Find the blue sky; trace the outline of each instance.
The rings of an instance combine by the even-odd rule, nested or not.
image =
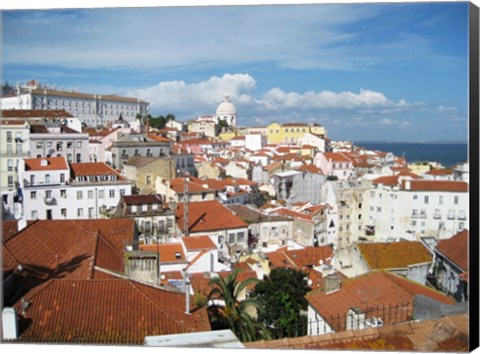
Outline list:
[[[323,123],[332,139],[410,141],[467,140],[468,66],[468,2],[438,3],[337,4],[242,6],[176,7],[58,10],[6,10],[2,12],[3,51],[3,80],[13,84],[34,79],[60,87],[77,89],[82,92],[109,93],[139,97],[150,102],[152,115],[172,113],[181,121],[214,112],[224,93],[228,91],[238,111],[239,125],[265,125],[271,122],[301,121]]]

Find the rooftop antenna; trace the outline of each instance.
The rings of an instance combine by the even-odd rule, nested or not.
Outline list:
[[[184,223],[183,228],[184,230],[184,234],[187,238],[189,235],[189,225],[188,221],[189,217],[189,206],[188,189],[188,185],[187,174],[185,171],[184,176]]]

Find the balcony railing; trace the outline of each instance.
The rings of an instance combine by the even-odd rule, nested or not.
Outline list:
[[[436,219],[441,219],[441,214],[439,213],[434,213],[433,218]]]
[[[31,187],[46,186],[65,185],[69,184],[69,182],[67,181],[62,182],[57,180],[48,181],[33,181],[33,184],[31,181],[24,179],[24,187],[26,188]]]
[[[458,220],[466,220],[466,215],[464,214],[459,214],[457,217]]]

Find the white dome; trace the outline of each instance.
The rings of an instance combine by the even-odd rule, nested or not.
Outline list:
[[[218,116],[229,116],[236,115],[236,109],[235,107],[230,101],[228,94],[224,94],[223,102],[217,107],[216,114]]]

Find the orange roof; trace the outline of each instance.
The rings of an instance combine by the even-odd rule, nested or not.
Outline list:
[[[273,252],[266,253],[266,255],[270,263],[274,267],[289,267],[300,270],[304,270],[320,265],[320,262],[325,263],[329,263],[330,259],[333,255],[332,247],[324,246],[317,247],[309,246],[302,249],[294,250],[288,250],[285,248],[281,248]]]
[[[216,249],[216,247],[212,240],[207,236],[191,236],[187,237],[183,237],[182,240],[184,244],[186,249],[189,251],[201,250],[205,250]]]
[[[60,157],[38,158],[28,158],[24,159],[25,163],[25,171],[38,171],[61,170],[68,170],[68,165],[65,157]]]
[[[468,192],[468,183],[461,181],[446,181],[424,180],[411,180],[410,183],[410,187],[408,190],[406,187],[406,181],[402,181],[402,189],[406,190],[419,191],[435,191],[458,192]]]
[[[382,176],[372,180],[372,183],[375,184],[381,184],[391,186],[397,186],[398,184],[399,179],[399,175],[395,175],[393,176]]]
[[[214,200],[215,201],[189,202],[189,232],[193,233],[200,232],[205,232],[229,229],[248,228],[248,224],[247,224],[237,217],[226,207]],[[176,217],[179,228],[183,231],[184,204],[180,202],[177,206]]]
[[[25,279],[27,288],[49,278],[89,279],[93,277],[93,267],[97,265],[123,274],[124,269],[122,256],[125,245],[134,243],[134,237],[135,223],[133,219],[119,219],[59,220],[39,220],[32,223],[6,242],[4,246],[8,251],[25,270]]]
[[[275,214],[277,215],[288,216],[292,217],[296,219],[299,219],[311,222],[312,221],[311,216],[303,214],[303,213],[296,212],[285,208],[280,208],[282,209],[275,210],[274,213]]]
[[[357,246],[362,254],[370,270],[379,269],[390,269],[405,268],[411,265],[432,261],[432,255],[421,242],[411,241],[402,241],[398,242],[374,243],[359,243]]]
[[[172,140],[162,136],[153,134],[149,134],[148,137],[149,138],[150,138],[156,141],[163,142],[172,142]]]
[[[13,118],[57,118],[74,117],[70,113],[62,109],[63,110],[28,110],[14,109],[12,110],[2,110],[1,114],[3,118],[4,117]]]
[[[342,153],[332,152],[325,152],[323,153],[324,157],[328,160],[330,159],[334,162],[351,162],[353,161]]]
[[[0,119],[0,125],[25,125],[26,123],[24,120],[16,119]],[[4,110],[2,113],[2,118],[3,118],[3,114]]]
[[[468,259],[468,245],[469,231],[465,229],[448,239],[440,240],[436,248],[437,251],[441,253],[463,270],[464,272],[468,272],[469,268]]]
[[[381,317],[385,325],[401,321],[405,322],[411,314],[411,310],[397,313],[394,317],[382,314],[382,306],[392,306],[408,303],[411,309],[415,295],[424,295],[445,304],[453,304],[456,302],[451,298],[437,291],[404,278],[385,271],[373,271],[368,273],[354,278],[350,278],[343,281],[339,290],[326,293],[320,290],[316,290],[307,294],[306,298],[309,303],[330,325],[336,332],[344,330],[346,325],[345,317],[350,309],[355,307],[364,312],[369,310],[369,316]],[[374,311],[377,307],[380,311]],[[336,320],[338,317],[340,321]]]
[[[192,181],[191,177],[187,182],[188,189],[188,193],[196,193],[209,192],[212,190],[208,187],[204,187],[202,184]],[[177,178],[170,180],[170,188],[176,192],[178,194],[183,194],[184,192],[184,178]]]
[[[165,244],[160,244],[140,245],[139,248],[142,251],[149,251],[157,253],[157,251],[160,255],[160,263],[183,263],[187,262],[184,254],[182,245],[179,243],[167,243]]]
[[[453,170],[447,169],[434,169],[427,172],[426,173],[427,175],[442,176],[446,176],[451,175],[453,174]]]
[[[118,177],[118,179],[122,180],[126,179],[118,173],[105,163],[101,162],[85,162],[83,163],[72,163],[70,164],[72,171],[73,177],[84,176],[109,176],[113,175]]]
[[[317,174],[324,174],[322,170],[316,166],[312,164],[302,164],[302,165],[296,168],[295,169],[295,170],[303,172],[307,172]]]
[[[111,279],[107,280],[51,280],[33,290],[24,297],[29,303],[24,319],[30,323],[20,335],[19,340],[23,342],[120,344],[143,344],[146,336],[206,331],[211,330],[205,309],[191,309],[190,314],[185,314],[185,294],[170,291],[124,279]],[[15,307],[20,314],[22,304],[20,300]]]

